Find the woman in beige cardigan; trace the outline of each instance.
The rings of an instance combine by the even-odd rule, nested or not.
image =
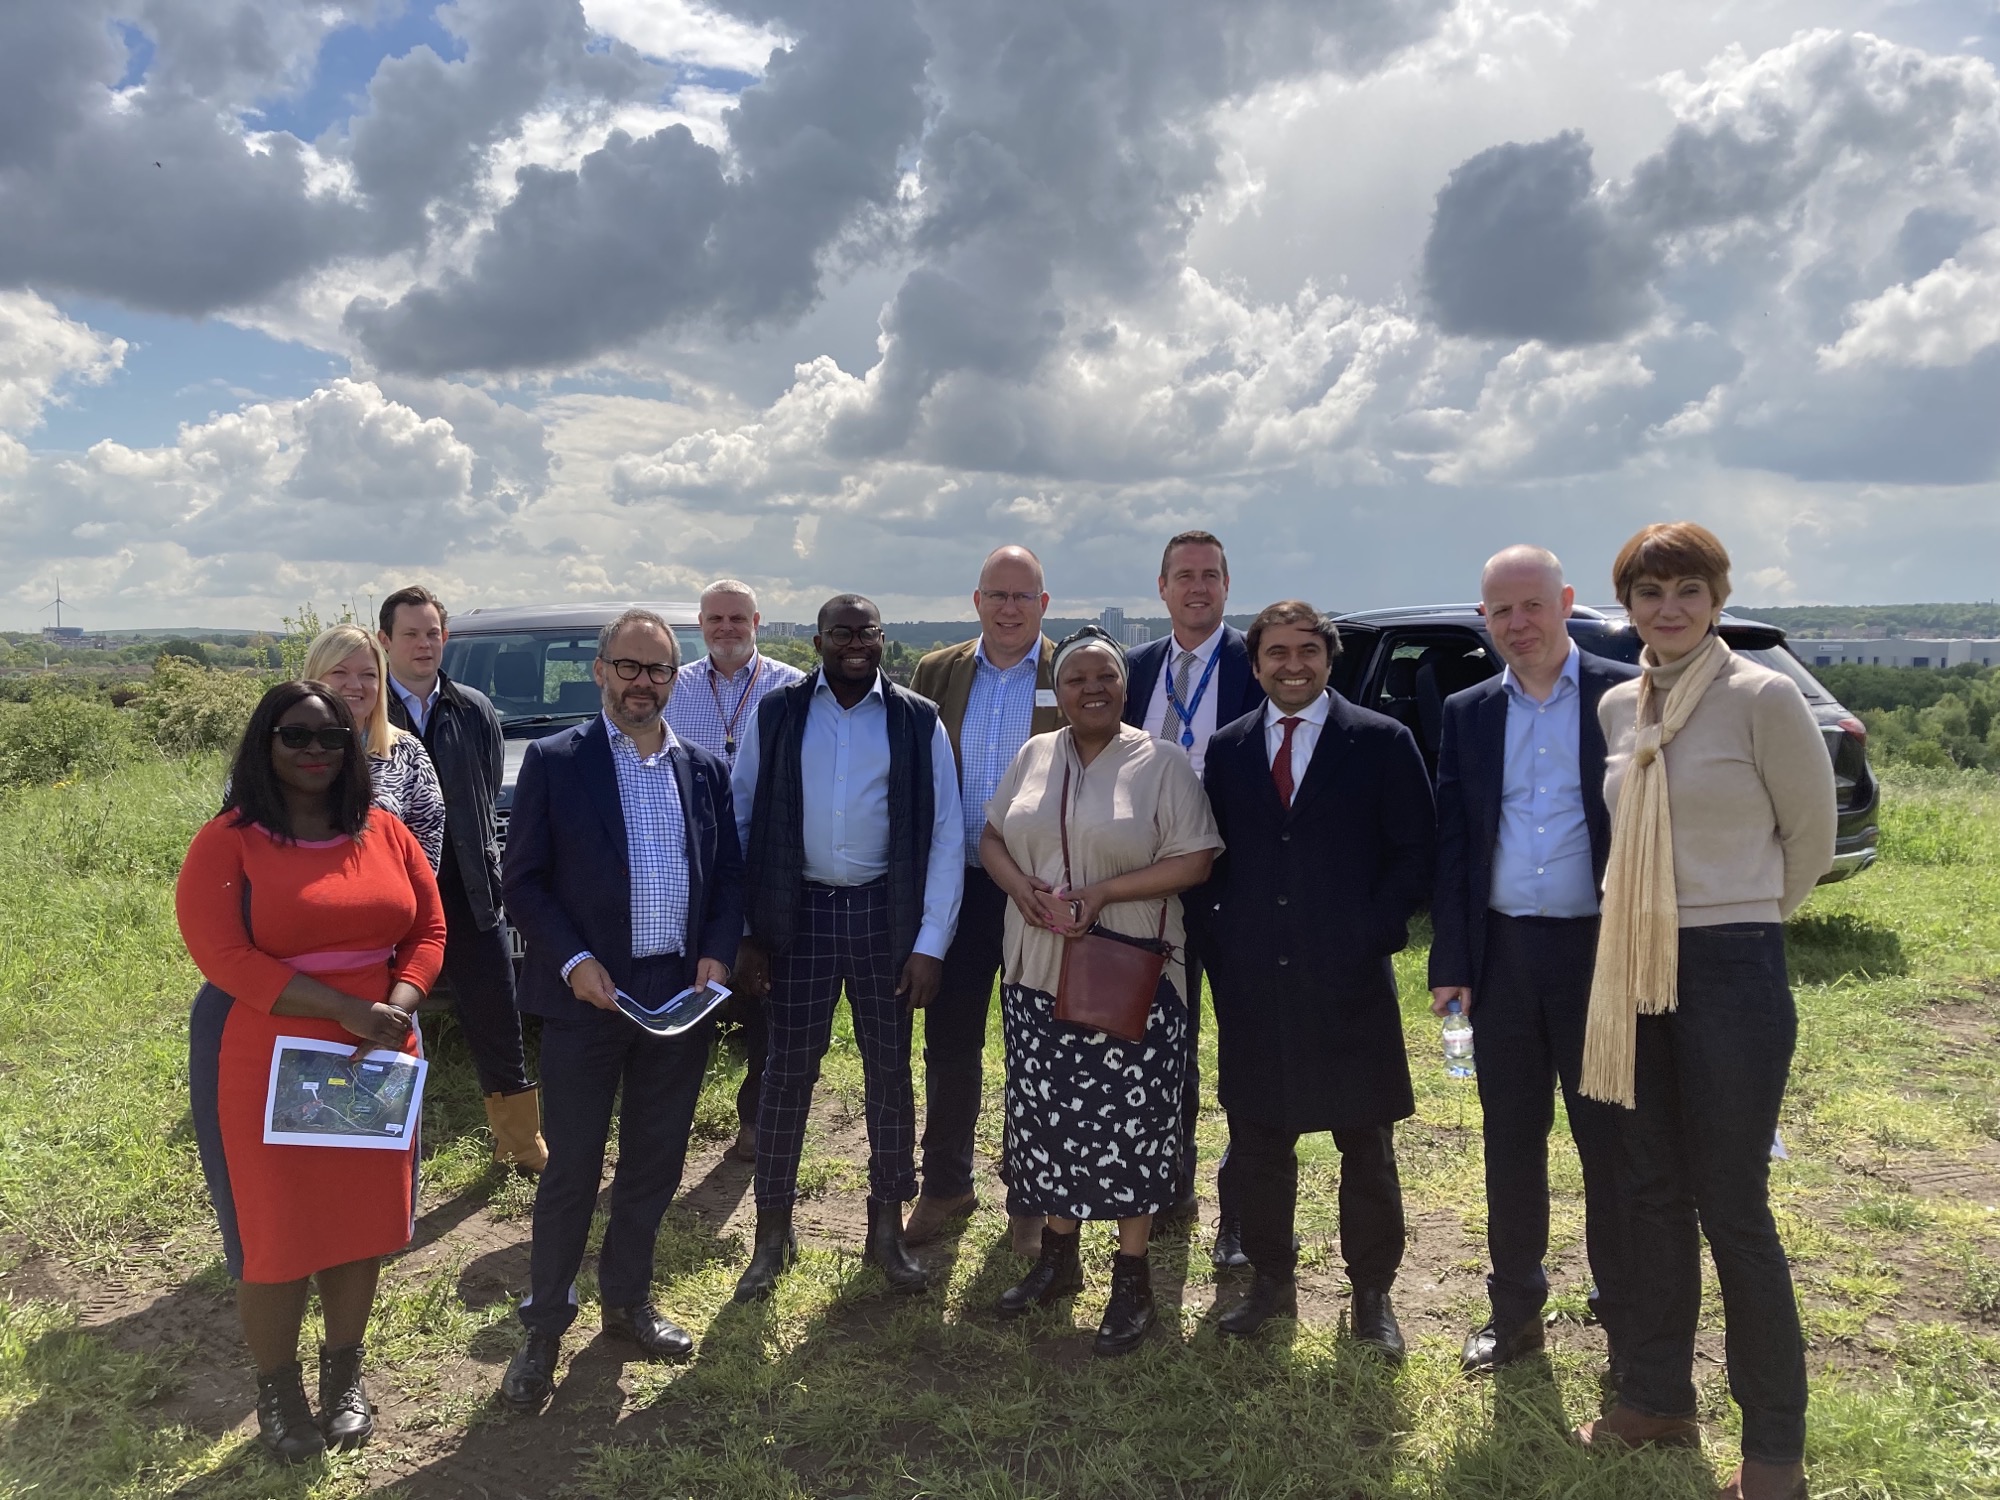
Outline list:
[[[1791,1500],[1806,1494],[1802,1463],[1807,1387],[1796,1295],[1768,1202],[1768,1161],[1797,1032],[1781,926],[1832,863],[1836,802],[1830,760],[1812,712],[1792,680],[1735,655],[1714,630],[1729,589],[1729,557],[1706,529],[1686,522],[1649,526],[1625,544],[1614,565],[1614,586],[1644,644],[1641,679],[1611,688],[1601,700],[1613,834],[1585,1048],[1583,1093],[1627,1107],[1620,1126],[1637,1287],[1646,1291],[1620,1332],[1617,1406],[1577,1432],[1587,1447],[1698,1443],[1692,1368],[1700,1299],[1700,1236],[1707,1238],[1722,1288],[1730,1391],[1743,1410],[1743,1463],[1722,1494],[1747,1500]]]

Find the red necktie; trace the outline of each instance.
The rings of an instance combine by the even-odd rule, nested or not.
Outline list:
[[[1294,732],[1302,720],[1295,715],[1279,719],[1284,731],[1282,742],[1272,764],[1272,775],[1283,805],[1288,808],[1293,799],[1295,789],[1291,755]]]

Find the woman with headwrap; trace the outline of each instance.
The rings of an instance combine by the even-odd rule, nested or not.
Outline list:
[[[1039,1259],[1022,1282],[1001,1295],[1000,1314],[1013,1317],[1082,1289],[1080,1226],[1084,1219],[1115,1219],[1119,1228],[1111,1295],[1094,1346],[1099,1355],[1121,1355],[1136,1347],[1155,1321],[1147,1257],[1152,1216],[1180,1201],[1179,1120],[1191,1036],[1180,953],[1185,934],[1179,893],[1203,883],[1222,843],[1198,779],[1179,749],[1121,722],[1127,672],[1123,650],[1107,633],[1089,626],[1055,648],[1055,688],[1067,727],[1028,739],[990,801],[980,849],[982,864],[1010,899],[1003,951],[1002,1004],[1007,1063],[1005,1174],[1020,1212],[1047,1215]],[[1161,933],[1173,947],[1138,1043],[1054,1018],[1065,944],[1093,927],[1143,940]]]

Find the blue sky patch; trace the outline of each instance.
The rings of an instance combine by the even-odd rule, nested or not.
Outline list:
[[[348,25],[329,34],[322,44],[310,83],[297,95],[269,101],[254,118],[259,128],[288,131],[303,141],[314,141],[330,127],[344,122],[365,104],[367,87],[381,63],[425,45],[444,59],[456,61],[464,57],[465,45],[436,19],[440,0],[417,1],[372,26]]]
[[[150,68],[155,54],[155,46],[151,37],[138,27],[127,22],[119,21],[112,23],[127,51],[127,66],[116,87],[121,91],[134,87],[142,82]]]

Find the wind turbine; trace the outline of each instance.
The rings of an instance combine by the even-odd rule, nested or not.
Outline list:
[[[61,628],[61,607],[66,602],[61,595],[59,577],[56,583],[56,594],[54,600],[48,605],[43,606],[45,611],[51,607],[56,611],[56,628],[59,632]]]

